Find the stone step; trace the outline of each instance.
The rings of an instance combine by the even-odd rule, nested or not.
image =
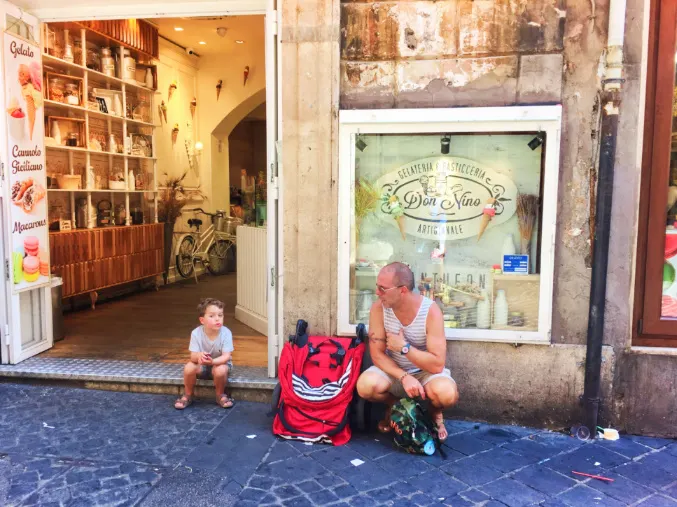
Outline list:
[[[49,383],[91,389],[178,395],[183,392],[183,364],[178,364],[138,361],[33,357],[15,365],[0,365],[0,381],[39,384]],[[229,379],[229,391],[236,400],[270,402],[273,390],[278,380],[267,377],[267,368],[239,366],[235,365]],[[195,396],[201,398],[214,398],[213,385],[212,381],[198,380]]]

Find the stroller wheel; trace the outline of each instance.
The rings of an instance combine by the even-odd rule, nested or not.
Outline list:
[[[271,413],[277,413],[278,407],[280,401],[281,393],[281,386],[279,382],[275,387],[272,394],[271,407]]]

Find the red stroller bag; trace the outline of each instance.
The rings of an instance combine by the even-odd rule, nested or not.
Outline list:
[[[307,336],[307,322],[299,320],[296,334],[285,344],[279,360],[279,400],[276,404],[273,433],[284,438],[339,445],[347,443],[351,436],[349,421],[350,404],[353,398],[356,383],[359,376],[365,348],[363,340],[366,335],[364,326],[360,325],[356,337]]]

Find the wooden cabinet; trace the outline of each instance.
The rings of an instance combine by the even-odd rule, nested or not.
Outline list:
[[[50,255],[53,273],[63,278],[63,297],[70,297],[137,280],[153,277],[162,273],[164,268],[163,259],[164,246],[163,237],[163,224],[115,227],[50,233]]]

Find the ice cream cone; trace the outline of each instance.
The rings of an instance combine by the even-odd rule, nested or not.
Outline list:
[[[196,98],[194,98],[191,102],[190,109],[191,113],[191,117],[193,117],[194,119],[194,115],[196,110],[197,102]]]
[[[178,124],[175,124],[174,128],[172,130],[172,141],[174,145],[176,143],[179,131],[179,127]]]
[[[36,114],[36,109],[35,105],[34,98],[29,96],[25,98],[26,100],[26,106],[27,114],[29,125],[29,137],[31,141],[32,139],[35,122]]]
[[[404,215],[399,215],[401,216],[396,217],[396,219],[402,238],[402,239],[406,239],[405,223],[405,219]]]
[[[479,241],[481,238],[484,232],[491,220],[491,217],[487,215],[482,215],[482,219],[481,221],[477,239]]]
[[[246,84],[250,70],[249,66],[246,66],[244,70],[244,80],[243,85],[247,85]]]
[[[217,102],[219,99],[222,87],[222,80],[219,80],[216,86]]]
[[[494,206],[496,200],[492,198],[489,198],[483,210],[482,218],[480,224],[477,241],[479,242],[484,232],[491,221],[496,212]]]

